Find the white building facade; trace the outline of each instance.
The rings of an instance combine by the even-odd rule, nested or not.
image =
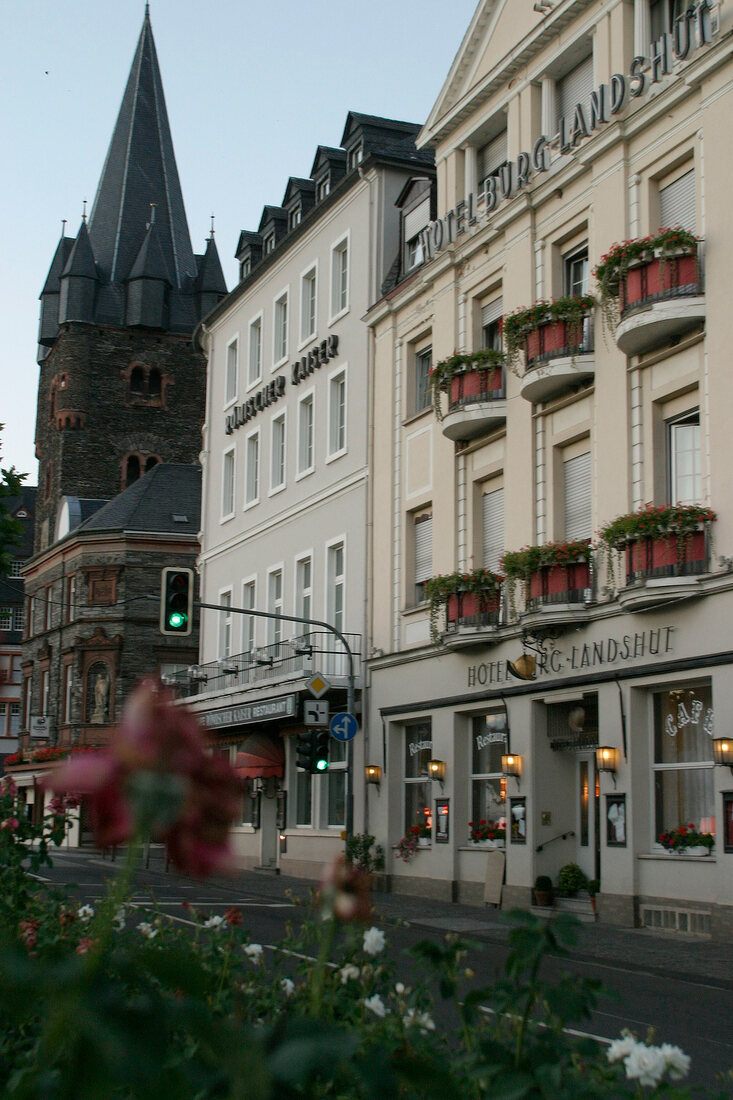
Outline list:
[[[432,153],[417,153],[414,142],[419,126],[350,113],[340,148],[318,147],[310,179],[290,178],[281,207],[266,207],[257,233],[242,233],[238,250],[241,283],[205,321],[198,334],[208,358],[207,408],[203,437],[204,503],[200,562],[202,602],[226,607],[256,609],[271,617],[244,616],[236,611],[202,611],[197,693],[193,702],[219,749],[231,758],[247,785],[242,822],[235,839],[241,865],[275,867],[287,873],[318,876],[326,860],[343,847],[342,833],[352,812],[357,823],[363,818],[363,783],[351,784],[346,771],[363,777],[362,739],[354,740],[352,762],[346,744],[330,738],[328,771],[316,776],[296,766],[297,734],[328,724],[315,715],[318,726],[305,726],[304,703],[318,695],[331,716],[347,710],[348,653],[334,633],[307,620],[329,624],[345,638],[352,653],[357,720],[365,706],[363,664],[366,621],[369,427],[372,404],[368,347],[370,335],[362,317],[379,296],[399,251],[400,220],[395,202],[409,175],[432,172]],[[318,673],[325,686],[307,687]]]
[[[733,105],[733,15],[722,5],[644,0],[538,5],[482,0],[418,144],[436,151],[438,217],[414,216],[401,282],[369,311],[375,370],[373,493],[370,623],[371,702],[366,737],[367,762],[381,769],[381,784],[368,787],[367,819],[388,851],[393,889],[476,902],[500,896],[502,906],[532,905],[535,880],[574,862],[595,885],[600,920],[733,938],[733,786],[726,744],[732,688],[733,520],[727,420],[733,393],[726,352],[730,339],[727,263],[733,245],[728,210],[733,148],[726,123]],[[404,863],[394,845],[414,824],[429,835],[428,845]],[[495,852],[470,840],[483,820],[493,827]],[[406,188],[402,221],[420,206]],[[603,286],[592,275],[611,253]],[[693,848],[680,828],[703,838]]]

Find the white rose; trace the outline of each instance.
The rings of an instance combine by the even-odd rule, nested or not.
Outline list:
[[[373,996],[364,1000],[365,1007],[379,1017],[384,1018],[387,1012],[386,1008],[382,999],[378,994],[374,994]]]
[[[349,980],[354,980],[359,978],[360,972],[359,968],[351,964],[348,964],[339,970],[339,976],[342,984],[347,984]]]
[[[155,928],[148,922],[140,922],[138,925],[138,929],[143,936],[148,939],[154,939],[157,935],[159,930]]]
[[[663,1043],[659,1049],[664,1060],[668,1071],[670,1080],[675,1081],[682,1080],[689,1072],[691,1061],[690,1056],[686,1055],[678,1046]]]
[[[219,915],[213,915],[203,923],[203,929],[219,930],[224,923],[223,917]]]
[[[262,945],[255,943],[245,945],[244,950],[245,953],[255,965],[261,961],[263,954],[263,949]]]
[[[607,1058],[610,1063],[620,1061],[626,1058],[636,1046],[637,1042],[632,1035],[628,1034],[619,1039],[615,1040],[611,1043],[607,1052]]]
[[[295,984],[291,979],[287,978],[283,978],[280,983],[280,987],[284,995],[288,997],[292,995],[295,989]]]
[[[666,1062],[659,1048],[638,1043],[625,1059],[626,1072],[628,1079],[637,1079],[642,1086],[656,1087],[663,1077],[666,1067]]]
[[[407,1025],[417,1026],[421,1031],[425,1032],[435,1030],[435,1023],[428,1013],[417,1011],[411,1008],[405,1015],[405,1021]]]
[[[81,920],[85,922],[89,921],[94,917],[95,913],[93,906],[86,904],[80,907],[77,911],[77,917]]]
[[[368,954],[373,956],[378,954],[384,949],[386,942],[384,933],[379,929],[373,926],[363,933],[363,950]]]

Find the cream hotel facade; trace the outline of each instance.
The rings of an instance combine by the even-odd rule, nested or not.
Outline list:
[[[385,846],[392,889],[482,903],[505,874],[501,906],[531,906],[536,878],[574,862],[599,883],[596,903],[600,921],[733,938],[733,777],[726,737],[733,734],[733,478],[729,427],[733,396],[730,288],[733,83],[733,4],[655,0],[484,1],[479,5],[417,146],[435,150],[437,180],[416,177],[401,194],[402,270],[396,285],[371,307],[370,573],[364,754],[380,783],[367,783],[363,825]],[[393,845],[414,824],[424,825],[430,840],[405,864]],[[505,830],[495,852],[471,841],[469,823],[485,820]],[[638,511],[679,505],[672,533]],[[695,845],[673,835],[680,826],[701,835]],[[593,270],[611,251],[600,289]],[[558,305],[517,317],[539,299]],[[650,236],[649,246],[612,247]]]

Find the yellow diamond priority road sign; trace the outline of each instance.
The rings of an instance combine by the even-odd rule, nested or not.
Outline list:
[[[331,685],[320,673],[316,672],[306,684],[311,693],[314,698],[319,699],[328,691]]]

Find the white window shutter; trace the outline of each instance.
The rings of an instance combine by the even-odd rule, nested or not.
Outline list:
[[[432,533],[433,527],[432,514],[415,518],[415,582],[420,583],[430,579],[432,575]]]
[[[483,328],[499,319],[503,313],[503,298],[499,297],[482,306],[481,313],[481,327]]]
[[[429,224],[430,218],[430,199],[428,195],[425,200],[404,216],[404,238],[405,242],[412,240],[423,229]]]
[[[593,89],[593,59],[591,54],[557,83],[557,119],[564,117],[569,126],[574,115],[576,106],[580,104],[587,110],[589,106],[591,93]]]
[[[507,161],[507,132],[505,130],[478,150],[478,177],[481,182],[494,172]]]
[[[498,572],[504,549],[504,490],[501,488],[484,494],[482,500],[483,559],[482,563],[484,568],[494,572]]]
[[[694,169],[686,173],[670,184],[661,188],[659,192],[660,206],[660,228],[670,228],[678,226],[692,233],[696,233],[696,197],[695,174]]]
[[[563,465],[564,471],[565,540],[578,540],[590,538],[592,534],[591,488],[591,460],[590,451],[576,457],[566,460]]]

